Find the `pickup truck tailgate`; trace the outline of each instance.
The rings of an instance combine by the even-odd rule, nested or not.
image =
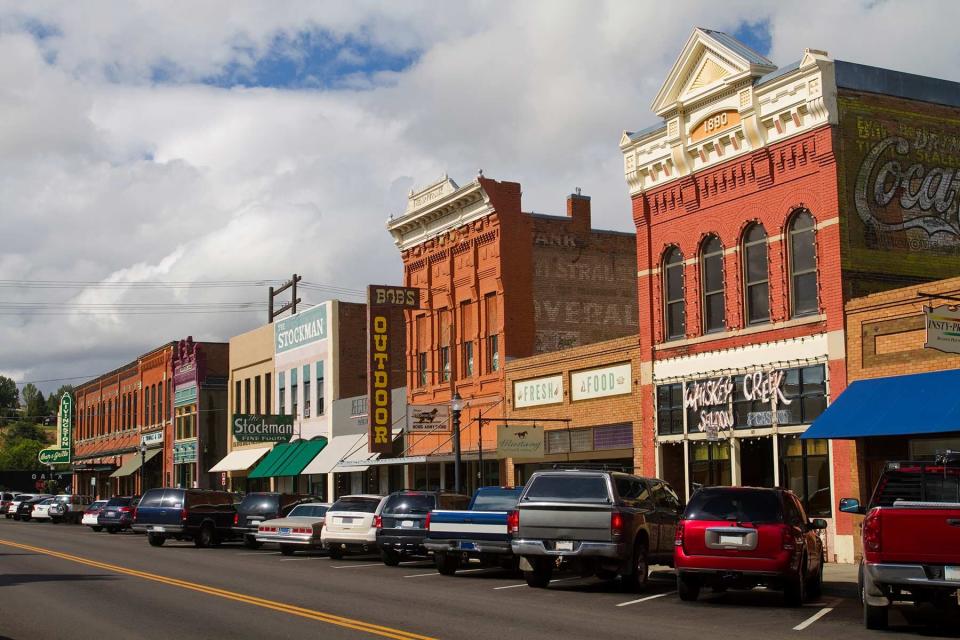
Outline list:
[[[611,525],[611,507],[607,505],[540,503],[523,503],[519,508],[519,537],[524,538],[549,540],[553,539],[608,542],[612,540]]]
[[[960,566],[960,504],[953,505],[940,503],[901,503],[879,510],[881,540],[880,553],[884,562],[894,562],[955,565]]]
[[[507,538],[507,512],[477,511],[433,510],[431,516],[428,538],[437,539],[495,540]]]

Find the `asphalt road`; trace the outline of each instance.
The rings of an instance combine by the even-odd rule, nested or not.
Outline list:
[[[623,593],[617,583],[559,575],[548,590],[535,590],[500,569],[471,569],[454,577],[440,576],[426,560],[389,568],[373,557],[353,557],[335,562],[320,554],[284,557],[271,548],[253,552],[235,543],[212,549],[197,549],[190,543],[171,542],[154,549],[141,535],[96,533],[86,527],[0,519],[0,640],[114,638],[302,638],[320,635],[325,638],[505,638],[516,639],[603,638],[702,638],[718,635],[748,638],[874,638],[884,635],[865,631],[851,584],[827,583],[824,598],[797,609],[783,607],[780,594],[761,590],[704,595],[697,603],[680,602],[670,572],[656,572],[649,591],[639,594]],[[898,615],[891,618],[898,636],[907,638],[960,633],[956,620],[941,621],[936,628],[909,625]]]

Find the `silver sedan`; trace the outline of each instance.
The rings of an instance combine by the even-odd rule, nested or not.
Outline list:
[[[324,523],[325,515],[331,504],[327,503],[305,503],[295,507],[286,517],[263,521],[259,523],[257,533],[255,537],[256,541],[262,543],[278,543],[282,555],[291,555],[297,550],[321,549],[321,531]]]

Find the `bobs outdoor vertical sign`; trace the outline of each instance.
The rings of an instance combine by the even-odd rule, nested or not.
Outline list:
[[[392,423],[391,390],[394,386],[391,382],[392,369],[390,336],[392,323],[403,322],[402,309],[419,309],[419,289],[414,288],[371,285],[368,288],[368,353],[369,361],[368,384],[369,429],[368,446],[371,453],[390,453],[392,449]]]

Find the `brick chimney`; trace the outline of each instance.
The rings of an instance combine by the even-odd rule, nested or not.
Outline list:
[[[581,190],[578,186],[574,193],[569,195],[567,199],[567,217],[572,219],[572,224],[575,229],[587,231],[591,230],[591,214],[590,197],[580,194]]]

